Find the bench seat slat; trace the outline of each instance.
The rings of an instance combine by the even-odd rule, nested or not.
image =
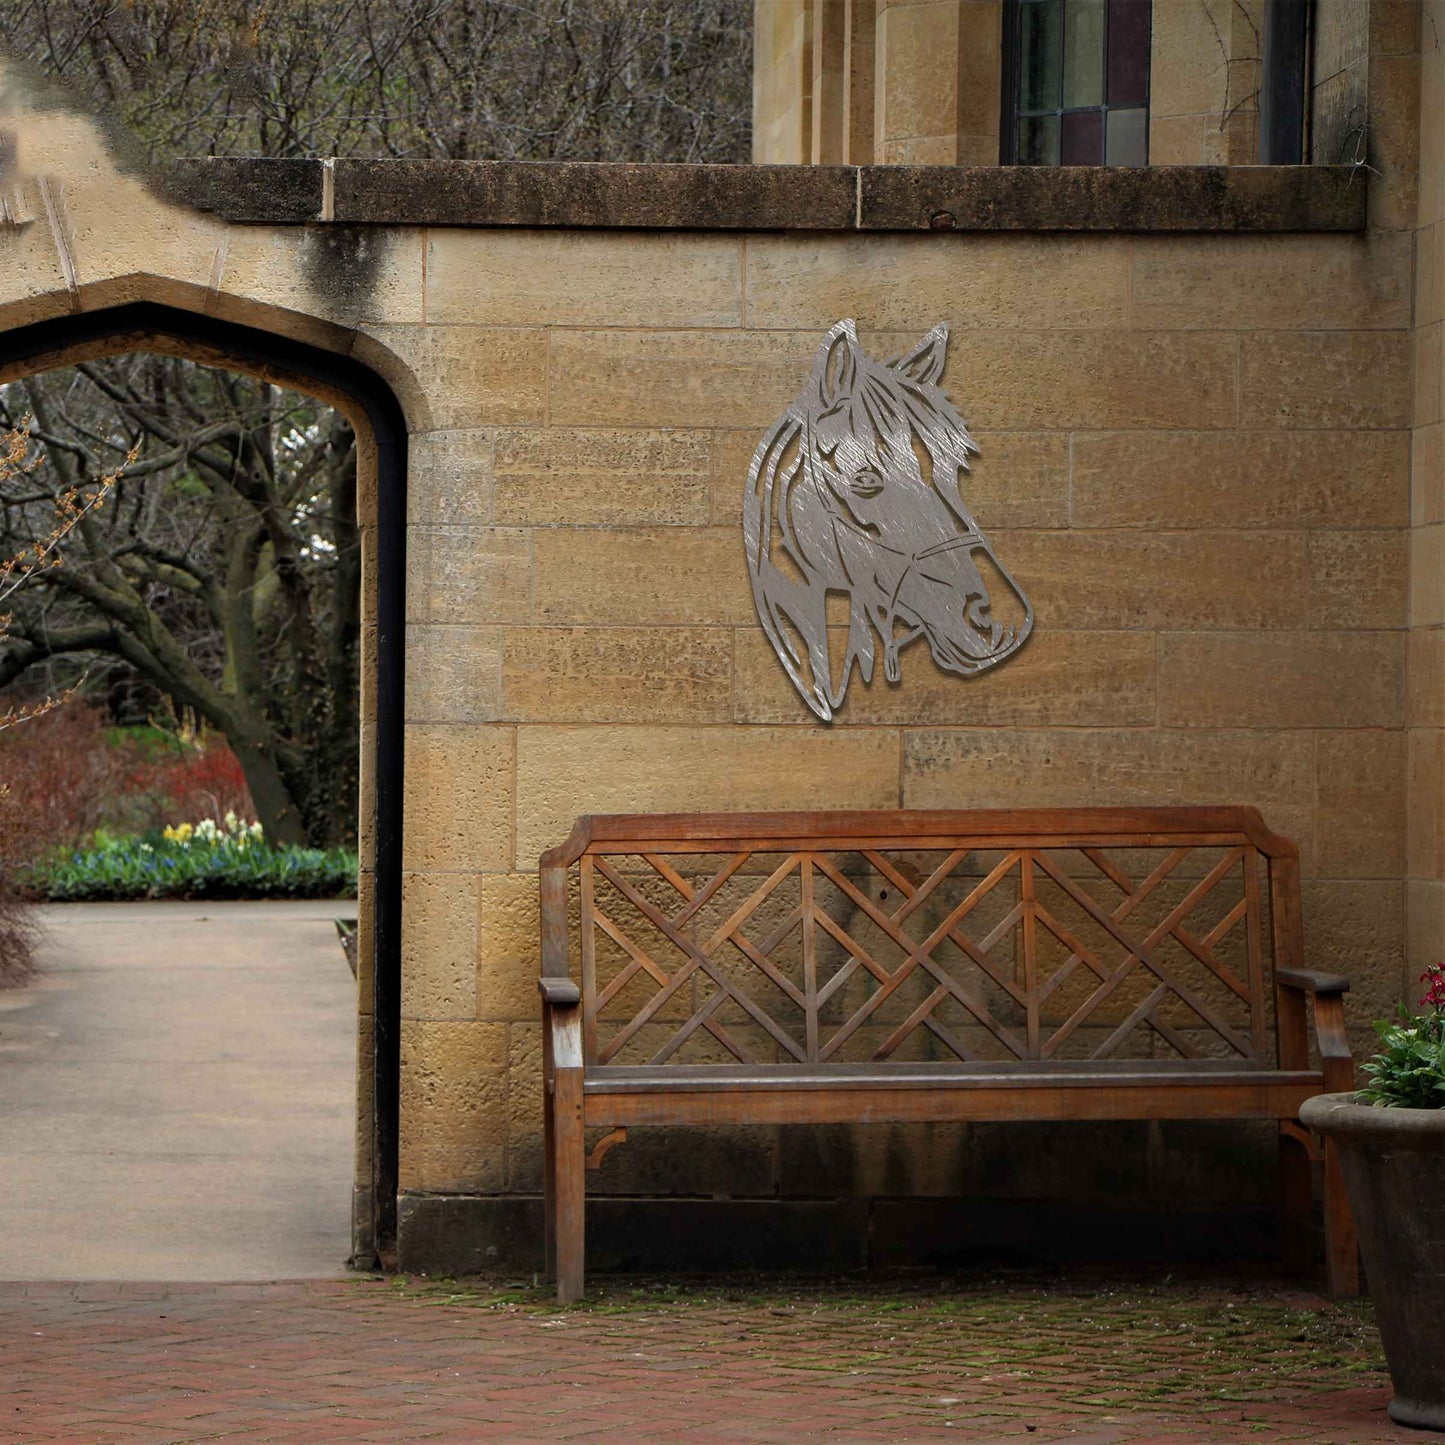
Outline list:
[[[1201,1088],[1280,1081],[1318,1084],[1322,1076],[1317,1070],[1283,1071],[1244,1062],[1196,1060],[1184,1061],[1086,1061],[1038,1064],[1026,1063],[910,1063],[758,1066],[740,1065],[594,1066],[588,1070],[585,1086],[587,1093],[647,1092],[653,1090],[708,1091],[875,1088],[1088,1087]]]
[[[912,1121],[997,1122],[1021,1120],[1294,1119],[1305,1099],[1322,1091],[1320,1074],[1255,1072],[1186,1082],[1137,1074],[1110,1083],[1100,1079],[1035,1076],[1024,1082],[1015,1077],[976,1077],[959,1087],[902,1078],[860,1079],[850,1087],[835,1080],[782,1079],[753,1084],[740,1080],[730,1087],[670,1080],[663,1086],[586,1081],[582,1108],[588,1126],[849,1123],[908,1122]]]

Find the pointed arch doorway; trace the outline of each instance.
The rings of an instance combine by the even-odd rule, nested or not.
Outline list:
[[[363,1202],[354,1221],[353,1250],[388,1265],[395,1257],[399,1127],[401,909],[406,530],[407,423],[401,406],[386,379],[355,357],[260,328],[156,302],[139,301],[56,317],[0,332],[0,382],[133,350],[176,354],[205,365],[227,367],[310,394],[344,412],[356,432],[361,469],[359,503],[365,567],[375,568],[374,613],[376,666],[363,678],[364,710],[375,719],[374,742],[361,764],[375,784],[363,793],[361,833],[373,839],[370,862],[362,855],[362,918],[371,917],[372,965],[368,991],[359,997],[358,1033],[370,1042],[358,1080],[358,1114],[369,1126],[358,1130],[357,1188]]]

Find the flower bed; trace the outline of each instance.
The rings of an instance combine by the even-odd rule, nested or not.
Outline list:
[[[355,897],[358,860],[355,851],[344,848],[325,850],[267,844],[258,824],[247,825],[230,812],[222,824],[209,819],[165,828],[136,837],[98,840],[94,847],[58,854],[33,866],[28,881],[34,893],[50,901],[115,901],[158,898],[204,898],[299,899]]]

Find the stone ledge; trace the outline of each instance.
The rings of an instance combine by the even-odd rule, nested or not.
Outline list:
[[[861,169],[858,228],[865,231],[902,230],[1121,232],[1145,233],[1362,231],[1366,225],[1366,176],[1347,166],[1163,166],[1143,168],[1067,167],[866,167]]]
[[[660,165],[383,160],[286,160],[219,158],[178,163],[165,175],[165,194],[236,223],[578,228],[715,231],[1249,233],[1364,230],[1367,188],[1363,173],[1346,166],[1105,168]]]

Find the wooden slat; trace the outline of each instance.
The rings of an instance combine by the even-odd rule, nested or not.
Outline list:
[[[1037,922],[1035,913],[1036,899],[1034,877],[1034,850],[1025,850],[1020,855],[1020,898],[1022,917],[1022,984],[1026,1002],[1026,1033],[1028,1057],[1036,1060],[1040,1055],[1040,1013],[1037,962]]]
[[[1263,1062],[1268,1054],[1263,951],[1261,937],[1261,903],[1259,883],[1259,857],[1256,849],[1246,849],[1244,863],[1244,898],[1251,1035],[1254,1057]]]
[[[1013,1082],[950,1089],[929,1085],[894,1087],[879,1081],[876,1071],[873,1080],[848,1089],[833,1082],[811,1087],[750,1089],[690,1088],[678,1083],[656,1091],[591,1090],[585,1095],[588,1125],[871,1123],[883,1122],[1239,1118],[1295,1118],[1303,1101],[1321,1091],[1320,1078],[1270,1073],[1256,1079],[1181,1085],[1165,1076],[1131,1085],[1107,1086],[1094,1078],[1081,1085],[1064,1080],[1025,1085]]]
[[[810,1062],[816,1062],[819,1057],[816,933],[814,893],[814,861],[811,854],[803,857],[800,878],[804,983],[805,1039],[805,1057]]]
[[[974,847],[1043,846],[1165,846],[1196,835],[1220,842],[1248,840],[1270,857],[1298,857],[1294,843],[1268,829],[1256,809],[1244,806],[1200,807],[1098,808],[943,811],[925,810],[639,815],[596,815],[581,819],[566,844],[546,856],[545,862],[572,862],[584,851],[686,852],[706,850],[709,843],[726,842],[734,847],[753,846],[785,850],[827,847],[834,838],[841,849],[896,846],[918,848],[933,840],[969,840]]]
[[[606,1000],[598,998],[595,961],[595,907],[593,861],[584,856],[579,863],[580,924],[580,940],[582,987],[583,1057],[588,1064],[597,1062],[597,1019],[599,1011],[606,1006]]]

